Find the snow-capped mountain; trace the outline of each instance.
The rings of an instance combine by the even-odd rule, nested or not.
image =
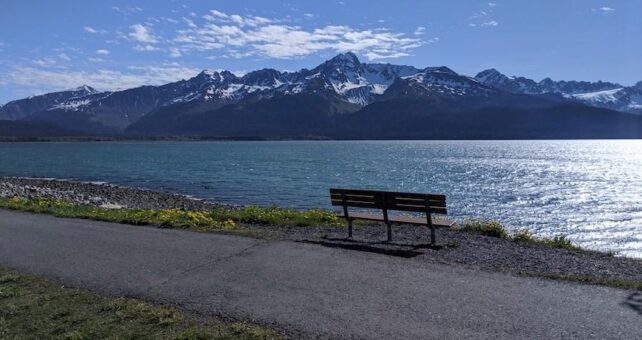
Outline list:
[[[98,92],[90,86],[84,85],[77,88],[63,91],[32,96],[27,98],[9,102],[0,107],[0,119],[9,120],[18,120],[26,117],[34,113],[49,109],[66,104],[70,105],[82,98]]]
[[[389,97],[393,95],[401,96],[428,97],[459,97],[466,96],[483,97],[490,96],[497,93],[497,91],[482,84],[475,79],[465,76],[460,75],[448,68],[443,67],[429,67],[414,74],[397,78],[393,86],[386,93],[385,97]]]
[[[286,123],[300,118],[331,124],[328,117],[337,114],[350,114],[358,111],[373,112],[396,110],[389,102],[417,111],[429,109],[433,112],[449,112],[489,107],[518,109],[549,108],[560,103],[592,106],[633,113],[642,113],[642,82],[630,87],[604,82],[554,81],[548,78],[538,82],[522,77],[508,77],[493,69],[480,72],[475,78],[462,75],[444,66],[420,69],[410,66],[361,62],[355,54],[348,52],[334,57],[311,69],[304,69],[294,72],[283,72],[272,69],[261,69],[239,76],[224,70],[205,70],[191,78],[158,86],[144,86],[118,91],[99,92],[88,86],[16,100],[0,106],[0,120],[5,120],[46,123],[88,134],[143,133],[149,130],[157,134],[172,133],[171,127],[185,125],[180,132],[209,131],[207,124],[221,124],[213,118],[219,115],[237,115],[226,120],[230,125],[242,116],[256,120],[256,131],[260,131],[261,121],[273,113]],[[313,125],[306,125],[309,133],[315,130]]]
[[[513,93],[536,95],[552,94],[559,95],[565,98],[576,100],[590,106],[606,108],[619,111],[639,114],[642,113],[642,99],[641,82],[631,87],[626,87],[616,83],[597,81],[599,82],[573,81],[555,81],[549,78],[546,78],[538,82],[524,77],[508,76],[505,75],[495,69],[489,69],[478,73],[475,77],[479,82],[489,87]]]

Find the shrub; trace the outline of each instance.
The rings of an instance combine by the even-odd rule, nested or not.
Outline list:
[[[553,239],[547,238],[542,238],[541,242],[549,246],[549,247],[563,249],[572,250],[581,250],[581,247],[572,244],[572,242],[564,235],[560,234],[552,238]]]
[[[500,223],[496,221],[482,220],[466,220],[462,225],[461,230],[471,232],[478,233],[487,236],[501,238],[508,238],[508,234],[506,230]]]
[[[527,229],[522,229],[515,232],[511,238],[513,241],[520,242],[524,242],[534,244],[538,244],[553,248],[572,250],[581,250],[582,248],[573,244],[564,234],[560,234],[552,238],[537,238]]]
[[[512,240],[518,242],[525,242],[532,243],[536,241],[536,240],[533,234],[530,230],[526,229],[522,229],[515,232],[512,237]]]

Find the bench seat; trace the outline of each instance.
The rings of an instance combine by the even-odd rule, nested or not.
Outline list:
[[[425,217],[403,216],[389,216],[388,219],[390,222],[403,224],[407,224],[426,225],[427,223]],[[384,216],[378,214],[360,213],[356,212],[352,212],[348,214],[351,219],[368,220],[370,221],[385,222]],[[455,223],[454,221],[442,219],[437,219],[433,218],[432,223],[433,227],[443,228],[447,228],[452,227]],[[347,217],[342,213],[338,213],[336,217],[343,218]]]

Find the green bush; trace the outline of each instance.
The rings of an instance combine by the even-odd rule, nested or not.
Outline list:
[[[548,238],[544,238],[540,241],[551,248],[555,248],[571,250],[581,250],[581,247],[572,244],[572,242],[564,235],[560,234],[552,238],[553,239]]]
[[[512,240],[518,242],[525,242],[532,243],[536,241],[536,239],[532,233],[527,229],[522,229],[515,232],[512,237]]]
[[[542,245],[552,248],[564,249],[571,250],[581,250],[582,248],[573,244],[566,236],[561,234],[556,236],[552,238],[537,238],[527,229],[522,229],[514,233],[511,238],[514,241],[519,242],[523,242]]]
[[[508,234],[506,230],[500,223],[496,221],[482,220],[465,220],[461,227],[461,230],[480,234],[487,236],[501,238],[508,238]]]

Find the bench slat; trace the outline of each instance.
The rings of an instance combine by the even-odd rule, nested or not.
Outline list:
[[[392,203],[408,205],[420,205],[425,206],[427,200],[431,206],[447,207],[446,206],[446,201],[444,200],[433,200],[419,199],[411,198],[413,199],[394,197],[392,198],[388,197],[387,196],[386,201]]]
[[[441,214],[447,214],[447,208],[443,207],[432,206],[428,207],[427,206],[423,205],[415,205],[395,204],[390,204],[386,206],[390,210],[404,211],[413,212],[427,212],[427,209],[429,208],[432,213]]]
[[[396,223],[422,225],[426,225],[426,218],[417,217],[409,216],[389,216],[389,221]],[[355,219],[366,220],[380,222],[385,222],[383,216],[374,214],[362,213],[349,213],[350,218]],[[446,228],[447,227],[451,227],[456,223],[450,220],[444,219],[433,219],[433,226]],[[341,213],[336,216],[340,218],[345,218],[345,216]]]

